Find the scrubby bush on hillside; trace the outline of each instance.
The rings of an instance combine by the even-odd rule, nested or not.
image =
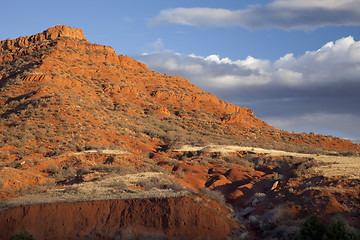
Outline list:
[[[325,234],[326,230],[325,226],[324,225],[318,218],[316,215],[313,215],[306,219],[306,220],[303,225],[302,230],[301,228],[300,232],[296,238],[296,240],[307,240],[318,239],[322,239],[322,236]]]
[[[205,195],[209,197],[214,200],[223,205],[226,205],[226,200],[224,196],[220,191],[207,189],[208,188],[203,188],[199,190],[199,194]]]
[[[318,219],[315,214],[307,219],[304,223],[302,228],[298,234],[295,239],[298,240],[319,240],[317,239],[326,240],[356,240],[360,239],[360,236],[356,233],[354,229],[350,227],[346,221],[340,216],[335,216],[332,220],[330,225],[326,228],[324,224]]]
[[[227,163],[234,163],[238,164],[242,166],[250,167],[254,168],[255,166],[255,164],[242,157],[237,156],[233,156],[229,155],[230,156],[225,156],[224,159]]]
[[[151,177],[139,182],[138,184],[143,187],[147,190],[149,190],[153,188],[162,189],[171,189],[174,191],[180,191],[184,190],[184,189],[181,184],[171,179],[161,178],[155,177]]]
[[[14,235],[9,239],[11,240],[37,240],[33,237],[34,236],[28,233],[29,232],[23,231],[25,232],[18,233]]]
[[[338,216],[334,218],[333,218],[331,223],[326,232],[322,238],[322,240],[331,240],[335,239],[348,240],[356,240],[360,239],[358,235],[356,234],[355,230],[351,228],[343,218],[339,216]]]
[[[290,216],[290,214],[286,208],[286,206],[284,205],[279,205],[273,209],[269,210],[264,214],[262,218],[262,222],[260,225],[261,230],[265,231],[269,229],[273,229],[277,226],[289,220]]]

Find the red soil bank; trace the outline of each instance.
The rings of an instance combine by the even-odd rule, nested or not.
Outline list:
[[[202,239],[207,238],[224,239],[231,234],[231,228],[236,227],[236,223],[228,219],[227,215],[222,213],[211,206],[211,203],[206,204],[196,201],[188,197],[182,197],[178,198],[154,199],[110,200],[84,202],[49,204],[45,204],[29,206],[22,206],[0,212],[0,227],[1,239],[8,239],[14,234],[25,230],[30,233],[38,240],[47,239],[58,240],[69,239],[82,239],[88,236],[97,239],[114,239],[114,236],[132,232],[132,236],[144,234],[163,234],[172,239]]]

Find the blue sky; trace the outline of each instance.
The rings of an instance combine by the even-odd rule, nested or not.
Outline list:
[[[118,54],[128,55],[147,64],[151,69],[165,73],[184,76],[204,90],[208,91],[229,102],[254,109],[254,114],[278,128],[298,132],[315,132],[360,140],[360,0],[222,0],[186,0],[176,1],[172,0],[76,1],[27,1],[19,0],[15,2],[7,1],[2,4],[0,39],[13,38],[35,34],[55,25],[62,24],[83,29],[86,37],[90,42],[112,46]]]

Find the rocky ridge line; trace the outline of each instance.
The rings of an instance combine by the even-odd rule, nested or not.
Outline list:
[[[56,39],[60,37],[65,37],[72,38],[80,40],[85,40],[86,42],[86,37],[85,37],[82,29],[77,28],[73,28],[63,25],[60,25],[53,27],[46,30],[41,33],[36,34],[31,36],[21,37],[11,40],[12,39],[8,39],[1,41],[0,42],[0,50],[13,50],[17,48],[26,46],[27,45],[45,40],[52,40]]]

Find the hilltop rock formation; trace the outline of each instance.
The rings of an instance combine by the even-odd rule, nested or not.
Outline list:
[[[1,50],[14,50],[18,48],[23,47],[27,45],[43,41],[44,40],[54,40],[58,38],[66,37],[76,39],[82,40],[86,40],[82,29],[74,28],[69,27],[64,25],[60,25],[53,27],[35,35],[24,37],[20,37],[16,39],[12,40],[8,39],[6,40],[0,41],[0,44]]]

